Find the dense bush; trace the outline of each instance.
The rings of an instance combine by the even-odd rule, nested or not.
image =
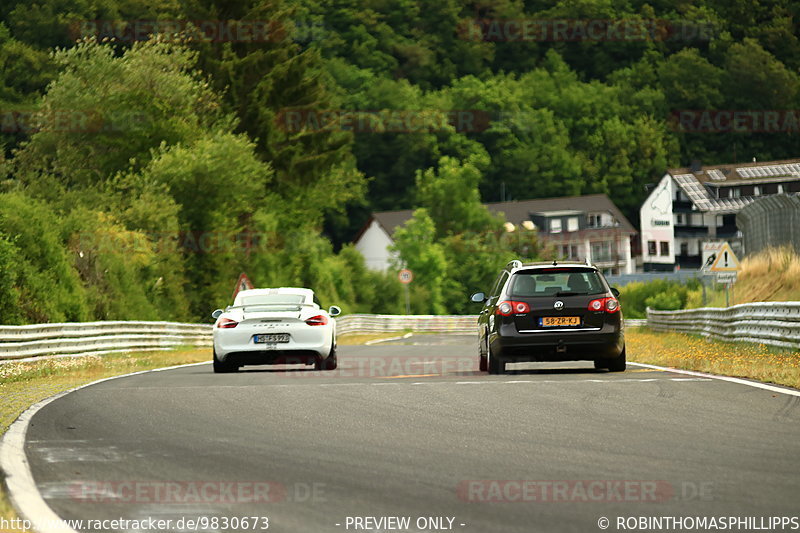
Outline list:
[[[685,308],[692,297],[702,291],[700,281],[692,278],[685,283],[659,279],[647,282],[631,282],[620,289],[620,300],[625,317],[634,319],[646,318],[646,311],[648,307],[660,310],[675,310]]]

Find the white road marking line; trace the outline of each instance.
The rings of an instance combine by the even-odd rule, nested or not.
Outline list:
[[[413,334],[409,332],[402,336],[395,337],[384,339],[377,339],[365,342],[364,345],[369,346],[380,343],[393,341],[405,339],[411,337]]]
[[[777,393],[800,397],[800,390],[793,389],[779,386],[771,385],[756,381],[752,381],[739,378],[709,374],[701,372],[685,370],[640,363],[629,362],[628,364],[658,370],[688,375],[692,376],[708,378],[714,380],[726,381],[737,384],[766,390]]]
[[[41,401],[28,408],[9,428],[0,444],[0,466],[6,475],[5,482],[12,502],[22,518],[30,521],[38,533],[78,533],[64,524],[62,528],[56,525],[61,519],[47,504],[40,493],[33,478],[25,452],[25,437],[32,417],[40,410],[52,402],[70,393],[103,382],[148,373],[208,364],[208,362],[203,362],[143,371],[105,378],[68,390]]]

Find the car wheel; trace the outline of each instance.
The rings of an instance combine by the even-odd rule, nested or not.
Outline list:
[[[218,360],[217,356],[214,350],[213,357],[213,373],[230,373],[238,371],[238,366],[223,362]]]
[[[617,358],[608,360],[607,367],[610,372],[624,372],[626,368],[626,350],[624,347],[621,353]]]
[[[505,371],[505,362],[493,352],[490,344],[487,351],[487,369],[489,374],[503,374]]]
[[[488,359],[487,355],[481,352],[480,347],[479,348],[479,370],[482,371],[487,371],[488,367]],[[488,352],[488,348],[487,346],[487,350]]]
[[[338,365],[337,352],[335,347],[333,347],[327,358],[323,362],[323,370],[335,370]]]

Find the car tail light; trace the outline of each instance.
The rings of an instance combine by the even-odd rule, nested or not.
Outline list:
[[[312,326],[316,326],[327,325],[328,321],[327,317],[323,315],[317,315],[306,320],[306,324]]]
[[[512,314],[524,314],[529,312],[530,308],[528,304],[524,302],[514,301],[503,301],[497,306],[496,314],[503,316],[509,316]]]
[[[224,318],[220,320],[220,321],[217,325],[218,328],[226,329],[235,328],[238,324],[238,322],[228,318]]]
[[[588,308],[591,311],[604,311],[608,313],[612,313],[617,312],[620,308],[619,301],[615,298],[611,297],[602,298],[593,300],[589,303]]]

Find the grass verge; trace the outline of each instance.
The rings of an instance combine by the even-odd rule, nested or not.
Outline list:
[[[729,376],[754,379],[759,381],[800,388],[800,350],[784,349],[761,344],[724,342],[700,336],[674,332],[655,332],[646,328],[637,328],[626,331],[626,343],[630,361]]]
[[[401,332],[368,334],[349,334],[339,335],[337,339],[337,344],[341,346],[350,345],[361,345],[371,341],[393,338],[401,336],[407,332],[402,331]]]

